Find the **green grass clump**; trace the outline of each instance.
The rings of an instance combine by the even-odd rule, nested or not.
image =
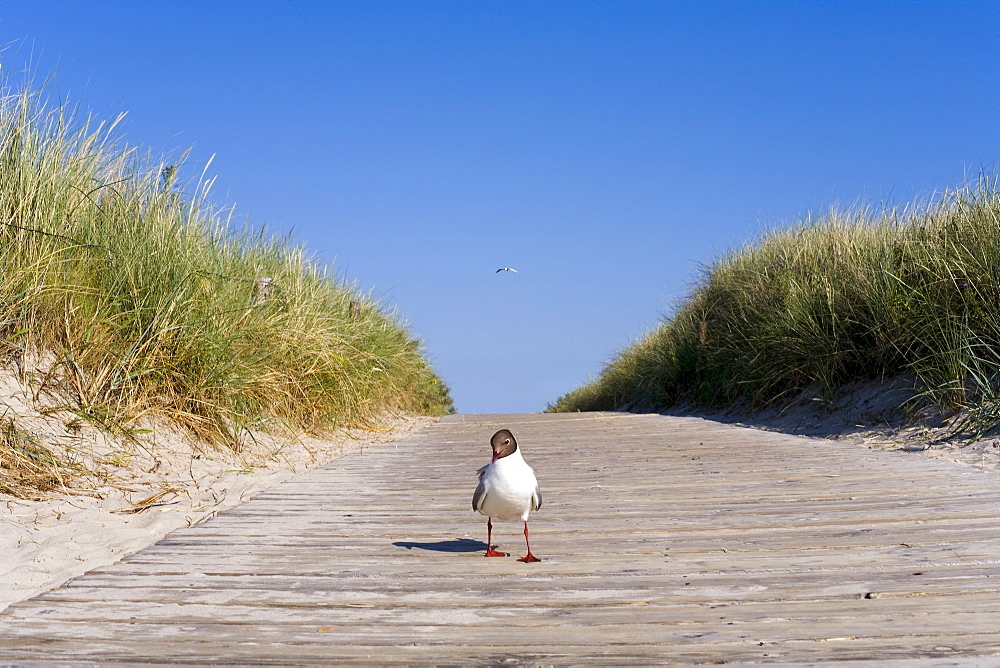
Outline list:
[[[210,441],[236,445],[244,431],[273,427],[322,432],[337,426],[366,426],[390,411],[438,415],[454,410],[447,389],[429,366],[419,344],[391,312],[309,259],[299,247],[233,223],[231,210],[212,207],[207,198],[210,182],[202,179],[184,186],[177,181],[178,167],[154,160],[116,139],[116,123],[98,123],[60,105],[47,105],[38,91],[7,89],[0,94],[0,362],[13,368],[35,358],[47,360],[44,381],[76,413],[103,424],[127,425],[144,416],[171,419]],[[257,287],[259,278],[270,278],[269,288]]]
[[[761,408],[792,400],[808,390],[830,399],[848,382],[908,376],[915,379],[914,392],[950,409],[974,408],[985,421],[999,421],[997,382],[1000,377],[1000,193],[994,180],[949,191],[927,203],[888,210],[835,211],[768,234],[758,243],[733,251],[706,269],[699,284],[668,318],[638,342],[621,351],[595,380],[559,398],[549,411],[610,410],[626,405],[656,408],[688,403],[700,406]]]

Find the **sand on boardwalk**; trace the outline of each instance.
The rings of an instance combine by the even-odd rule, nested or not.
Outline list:
[[[129,464],[104,485],[50,499],[31,501],[0,495],[0,610],[59,585],[90,570],[113,563],[156,542],[176,528],[194,525],[238,504],[304,470],[328,463],[338,456],[373,443],[390,441],[432,422],[432,418],[395,417],[378,431],[345,431],[325,439],[308,438],[286,439],[261,437],[238,455],[191,444],[181,437],[161,438],[146,452],[131,452]]]
[[[23,387],[0,372],[0,419],[12,411],[24,427],[52,434],[63,428],[63,437],[87,444],[90,465],[100,462],[105,476],[92,489],[44,500],[28,501],[0,495],[0,610],[56,586],[87,571],[110,564],[159,540],[172,530],[201,522],[304,470],[330,462],[338,456],[376,442],[387,442],[431,423],[433,418],[394,417],[376,431],[344,431],[326,439],[257,435],[243,443],[239,453],[198,445],[162,426],[125,444],[56,412],[40,414]],[[904,417],[897,410],[904,389],[896,383],[860,386],[847,393],[833,410],[814,401],[800,402],[786,409],[752,413],[734,411],[713,413],[679,409],[666,414],[693,415],[723,422],[817,438],[845,440],[870,449],[887,450],[896,449],[955,462],[1000,474],[1000,439],[946,439],[950,427],[938,416]],[[77,453],[87,449],[77,444]]]
[[[238,504],[304,470],[329,463],[338,456],[377,442],[388,442],[433,422],[433,418],[388,416],[368,430],[342,430],[323,438],[280,434],[244,433],[237,451],[198,443],[177,429],[164,424],[149,424],[127,437],[114,437],[58,406],[68,405],[63,398],[39,391],[39,384],[0,364],[0,421],[19,430],[58,456],[65,455],[95,473],[77,480],[73,488],[40,500],[25,500],[0,493],[0,610],[52,588],[87,571],[113,563],[157,541],[174,529],[194,525]]]

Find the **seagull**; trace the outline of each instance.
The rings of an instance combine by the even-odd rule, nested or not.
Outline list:
[[[508,267],[501,267],[494,273],[499,273],[504,271],[517,273],[519,272],[515,269]]]
[[[492,462],[478,470],[479,482],[472,499],[472,509],[488,517],[488,539],[486,557],[509,556],[505,553],[494,550],[492,543],[492,518],[507,520],[518,518],[523,521],[527,555],[517,561],[528,563],[541,561],[530,550],[528,523],[529,512],[540,508],[542,503],[541,493],[533,471],[523,458],[512,433],[504,428],[491,437],[493,456]]]

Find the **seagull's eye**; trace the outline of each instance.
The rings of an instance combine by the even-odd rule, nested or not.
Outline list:
[[[507,444],[511,443],[510,442],[510,439],[505,439],[504,443]]]

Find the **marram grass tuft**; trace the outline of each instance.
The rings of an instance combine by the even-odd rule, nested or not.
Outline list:
[[[557,399],[549,411],[608,410],[625,406],[666,407],[683,403],[712,407],[766,407],[790,401],[808,391],[831,397],[848,382],[903,377],[914,378],[914,395],[955,410],[972,409],[979,430],[1000,423],[1000,192],[994,179],[983,178],[976,184],[946,192],[926,203],[893,209],[837,211],[768,234],[758,243],[732,251],[707,268],[698,285],[658,327],[617,355],[595,380]]]
[[[230,213],[208,203],[209,181],[201,179],[185,186],[177,181],[177,166],[155,161],[116,139],[116,122],[106,124],[79,117],[64,106],[46,104],[37,90],[8,88],[0,92],[0,368],[21,366],[25,359],[46,357],[49,389],[63,397],[68,408],[101,424],[127,425],[142,417],[174,420],[208,441],[234,445],[242,432],[277,425],[290,429],[321,432],[339,426],[363,426],[392,411],[440,415],[453,410],[448,392],[399,318],[307,257],[301,249],[234,223]],[[1,461],[40,461],[49,455],[27,447],[11,428],[0,439]]]

